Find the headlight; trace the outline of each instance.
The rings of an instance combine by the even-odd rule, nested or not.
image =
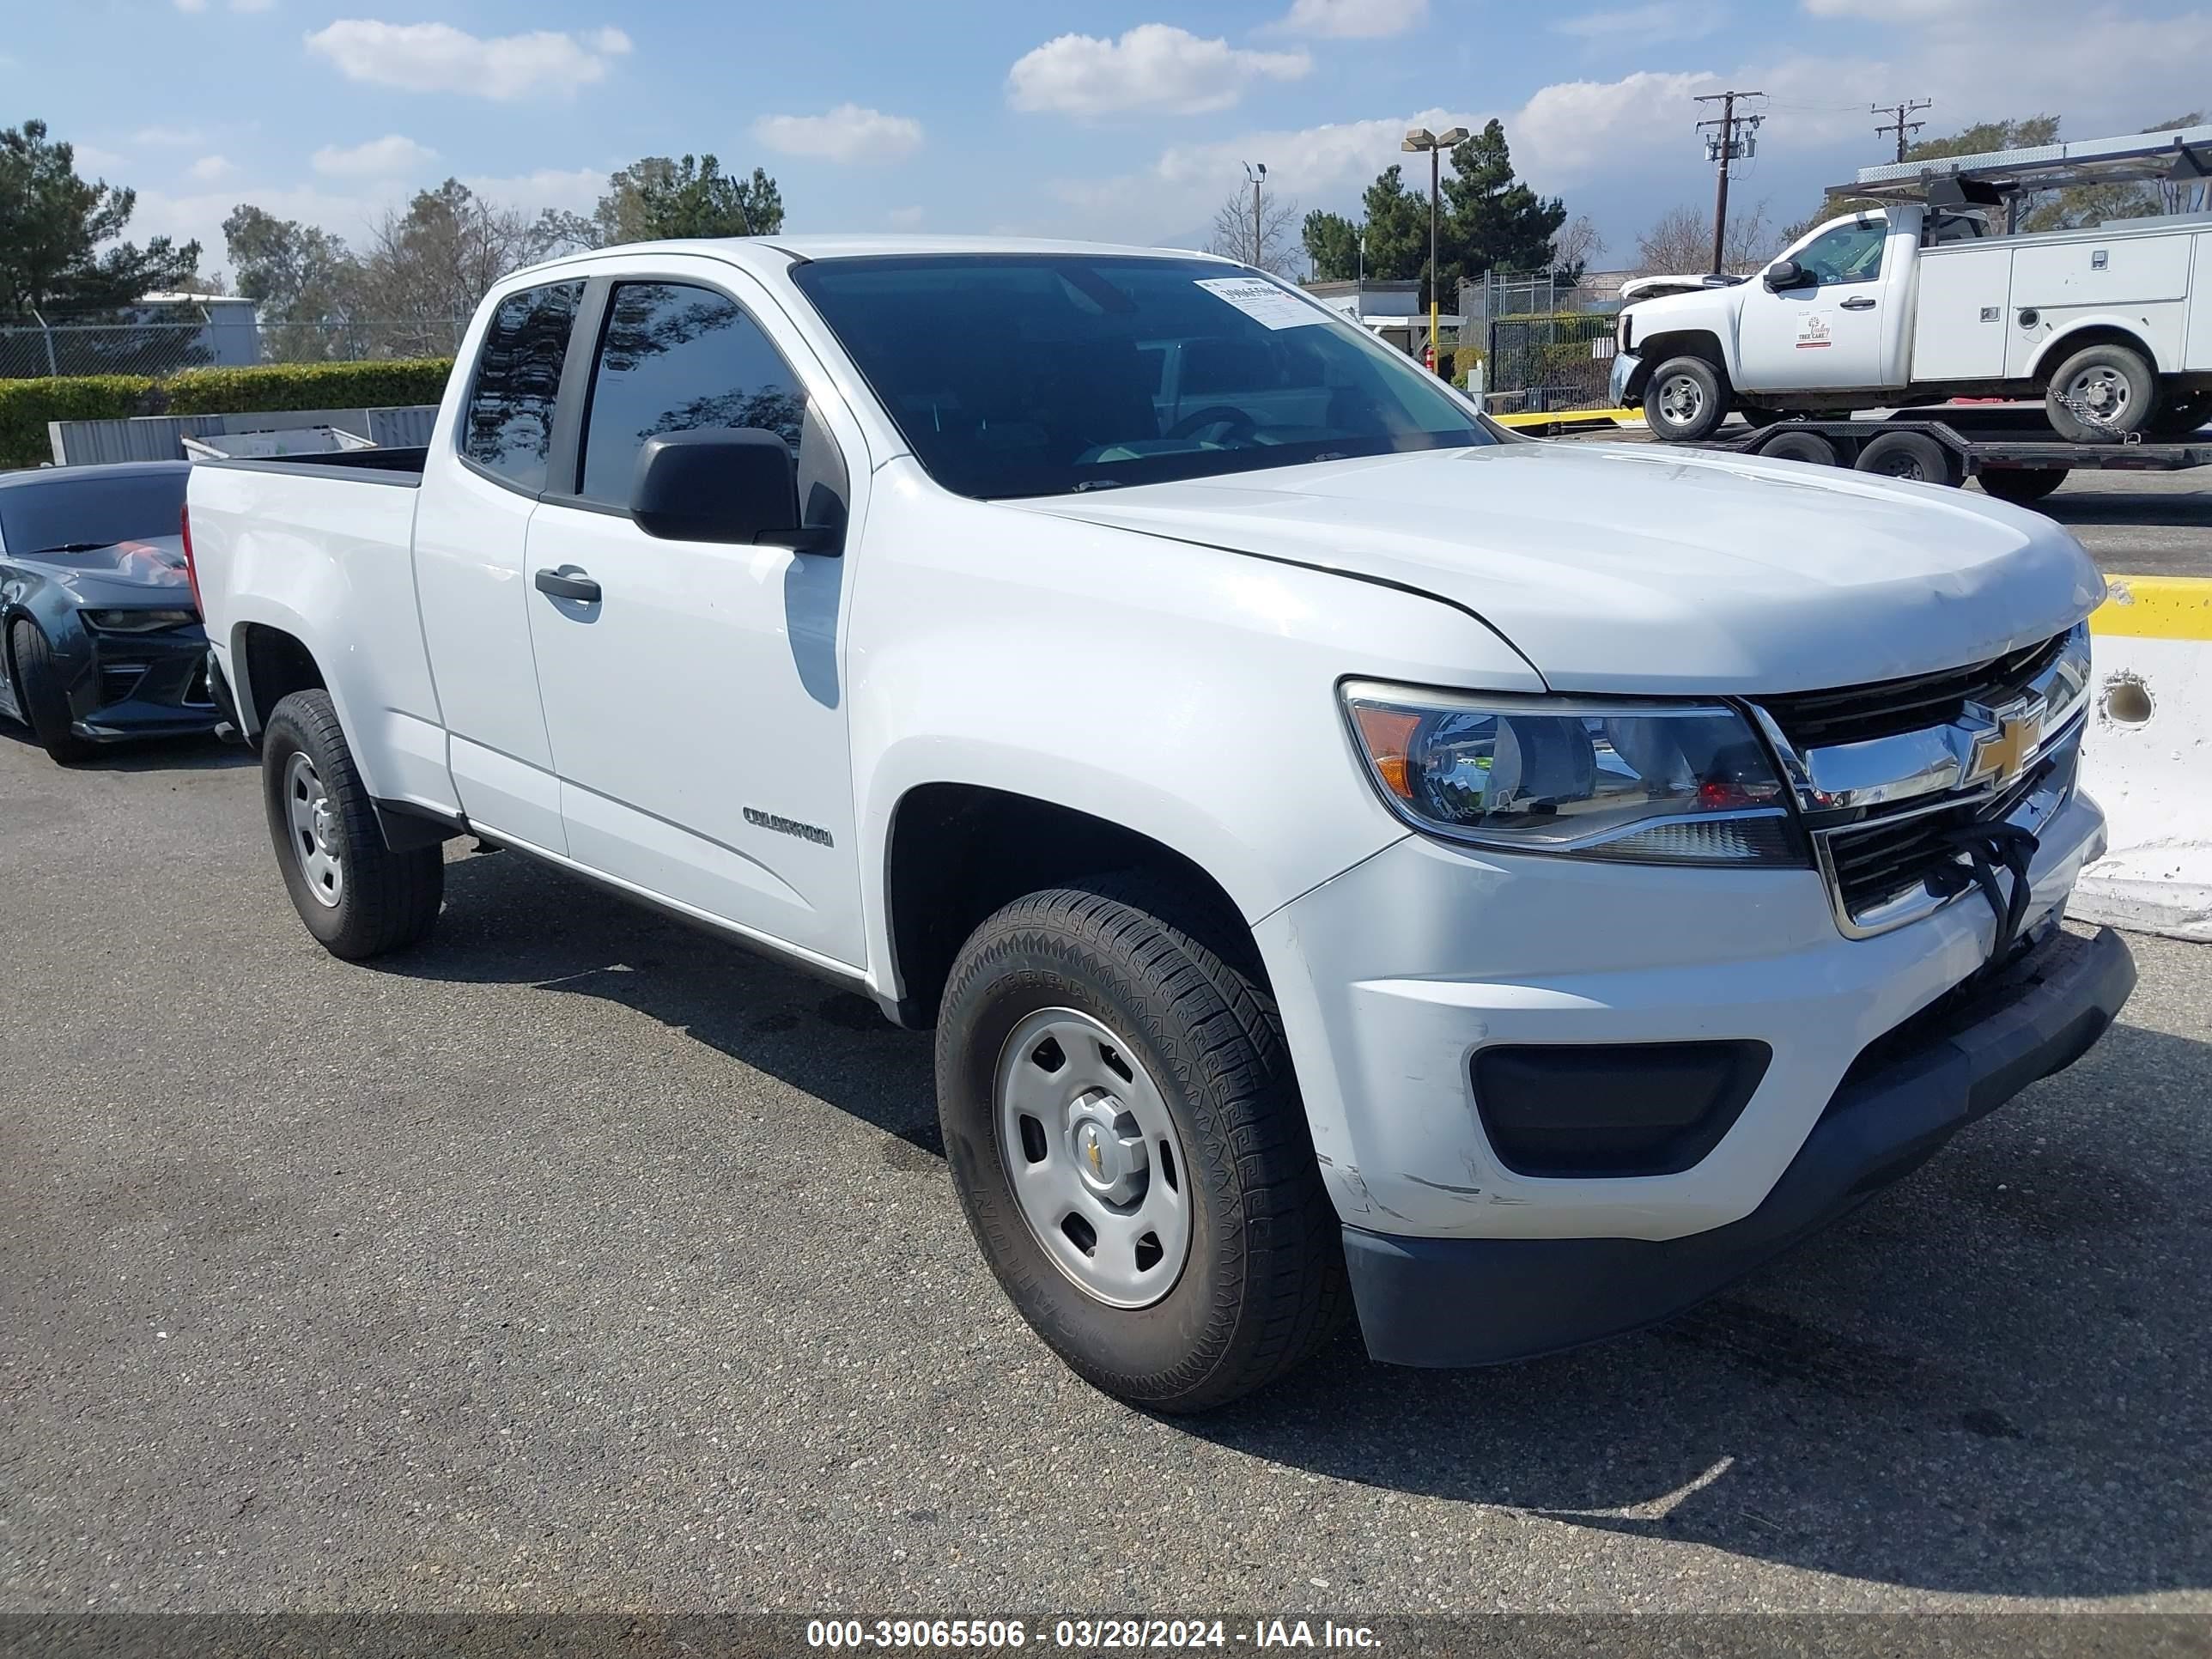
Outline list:
[[[1505,850],[1574,854],[1615,860],[1729,865],[1799,866],[1806,862],[1788,815],[1785,791],[1763,746],[1742,717],[1724,707],[1510,697],[1468,698],[1355,682],[1343,690],[1355,740],[1385,801],[1407,822],[1429,833]]]
[[[149,633],[199,622],[198,613],[190,610],[88,610],[81,613],[88,624],[103,631],[137,634]]]

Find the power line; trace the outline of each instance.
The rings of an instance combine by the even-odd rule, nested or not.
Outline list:
[[[1722,94],[1697,95],[1695,102],[1720,104],[1723,110],[1719,118],[1698,123],[1698,130],[1717,129],[1706,141],[1709,158],[1717,164],[1717,182],[1712,265],[1715,275],[1723,272],[1725,229],[1731,163],[1749,159],[1756,153],[1756,131],[1765,118],[1761,113],[1736,114],[1736,100],[1765,98],[1763,92],[1729,90]]]
[[[1907,118],[1912,113],[1932,107],[1932,100],[1920,100],[1894,105],[1869,105],[1869,112],[1894,115],[1893,120],[1875,128],[1877,136],[1893,132],[1895,136],[1895,161],[1901,165],[1907,161],[1908,135],[1923,129],[1925,123],[1917,121],[1908,122]]]

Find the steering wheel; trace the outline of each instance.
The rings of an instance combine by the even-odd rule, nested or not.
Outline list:
[[[1201,408],[1175,423],[1165,435],[1173,439],[1191,438],[1212,427],[1221,426],[1228,428],[1221,436],[1221,442],[1248,441],[1256,435],[1256,422],[1244,410],[1228,405],[1212,405]]]

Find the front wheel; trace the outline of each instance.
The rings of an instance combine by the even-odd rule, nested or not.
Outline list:
[[[350,961],[374,957],[418,941],[432,930],[442,896],[443,855],[438,845],[396,853],[386,845],[367,787],[359,775],[327,692],[317,690],[291,694],[279,702],[266,724],[262,747],[265,809],[281,871],[295,909],[310,933],[334,955]]]
[[[1109,880],[1028,895],[987,918],[958,954],[939,1014],[936,1052],[940,1118],[953,1182],[980,1249],[1018,1311],[1073,1370],[1100,1389],[1144,1407],[1188,1413],[1219,1406],[1264,1386],[1308,1358],[1334,1331],[1348,1304],[1339,1222],[1322,1186],[1273,1005],[1254,978],[1205,942],[1212,927],[1168,920],[1190,908],[1174,893]]]
[[[1709,438],[1719,428],[1729,411],[1730,401],[1728,386],[1714,366],[1702,358],[1685,356],[1665,361],[1654,371],[1645,390],[1644,410],[1652,434],[1665,441],[1692,442]]]
[[[18,708],[40,744],[57,763],[70,764],[90,757],[96,746],[74,733],[69,702],[48,640],[36,623],[24,617],[15,622],[9,639]]]

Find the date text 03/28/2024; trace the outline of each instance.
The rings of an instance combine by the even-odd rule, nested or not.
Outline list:
[[[1032,1631],[1027,1620],[815,1620],[805,1627],[808,1647],[826,1650],[1000,1650],[1036,1645],[1074,1651],[1230,1648],[1369,1650],[1378,1644],[1371,1627],[1297,1619],[1260,1619],[1243,1626],[1222,1620],[1167,1620],[1133,1618],[1061,1618]]]

